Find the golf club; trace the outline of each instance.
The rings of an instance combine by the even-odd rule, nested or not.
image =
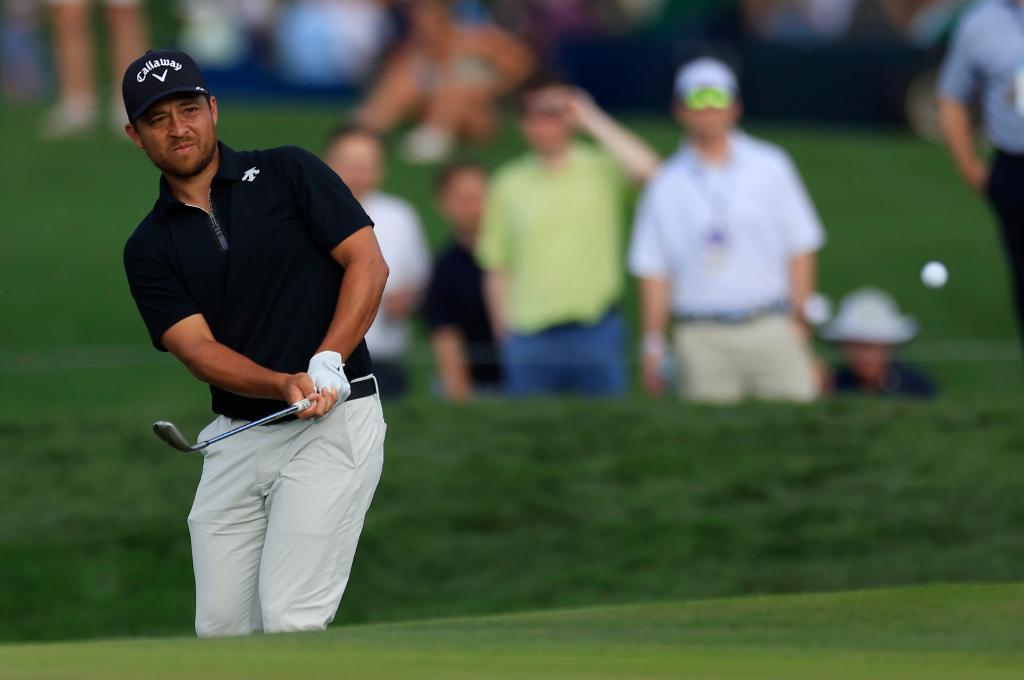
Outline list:
[[[186,452],[193,452],[201,450],[216,442],[254,427],[270,423],[305,410],[313,403],[309,399],[303,399],[289,407],[238,427],[205,441],[200,442],[191,446],[180,431],[173,423],[166,421],[158,421],[153,424],[153,432],[162,440],[179,451]]]

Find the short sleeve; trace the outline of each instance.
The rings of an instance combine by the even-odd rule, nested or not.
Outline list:
[[[981,84],[981,73],[976,67],[972,54],[974,41],[969,21],[962,21],[955,33],[951,45],[941,69],[938,86],[939,92],[941,96],[958,101],[968,105],[975,97]]]
[[[410,206],[406,206],[405,217],[405,225],[407,248],[407,254],[406,261],[407,269],[403,277],[409,284],[422,289],[430,274],[431,260],[430,250],[426,240],[422,224],[414,209]]]
[[[656,181],[649,184],[639,202],[632,232],[628,256],[628,267],[632,275],[643,278],[664,278],[669,272],[669,264],[667,260],[667,254],[662,242],[662,231],[665,226],[659,204],[659,196],[662,190],[660,184]]]
[[[133,297],[149,333],[152,344],[160,351],[167,351],[161,341],[163,334],[170,328],[184,318],[201,313],[198,305],[175,274],[149,254],[132,238],[127,243],[124,250],[124,266],[130,289]]]
[[[780,184],[774,201],[777,208],[781,227],[785,235],[787,250],[790,256],[820,250],[825,241],[825,233],[818,215],[794,163],[787,155],[783,155],[781,167],[778,174]]]
[[[507,202],[506,182],[499,176],[493,183],[486,200],[485,209],[479,239],[476,250],[476,257],[481,268],[485,270],[500,270],[507,267],[509,254],[508,247],[509,226],[508,222],[509,206]]]
[[[455,294],[455,285],[449,268],[443,259],[438,261],[430,281],[423,307],[424,319],[427,327],[431,332],[443,327],[458,325],[458,320],[456,315],[458,303]]]
[[[306,223],[312,237],[319,247],[328,252],[358,230],[373,223],[349,189],[333,170],[313,154],[297,147],[285,147],[279,150],[282,167],[297,205],[298,212]]]

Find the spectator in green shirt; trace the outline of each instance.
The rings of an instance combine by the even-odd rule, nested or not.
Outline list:
[[[628,181],[643,182],[653,174],[661,161],[655,151],[599,108],[585,93],[551,80],[535,80],[522,92],[520,126],[530,152],[498,169],[489,194],[476,255],[485,273],[485,295],[496,337],[501,344],[508,392],[514,396],[549,394],[615,395],[623,393],[626,383],[623,355],[624,327],[618,307],[623,281],[623,204]],[[586,132],[597,145],[576,140],[576,131]]]

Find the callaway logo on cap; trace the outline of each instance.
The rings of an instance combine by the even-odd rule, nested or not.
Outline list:
[[[209,94],[204,78],[199,68],[188,54],[177,50],[159,50],[147,52],[127,67],[122,82],[122,94],[128,118],[133,122],[143,115],[154,104],[168,95],[183,93]]]

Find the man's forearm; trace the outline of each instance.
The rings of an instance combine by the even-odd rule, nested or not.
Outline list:
[[[360,259],[349,263],[339,291],[338,300],[333,320],[317,352],[326,351],[337,351],[344,360],[348,358],[365,335],[375,318],[380,305],[384,287],[388,274],[387,266],[383,262],[372,259]]]
[[[950,99],[943,99],[940,103],[940,118],[944,135],[957,168],[968,184],[977,189],[980,177],[984,172],[984,166],[978,155],[974,135],[974,131],[969,110],[963,103]]]
[[[466,400],[472,396],[472,384],[471,373],[467,359],[465,343],[460,332],[453,328],[441,328],[434,332],[431,339],[437,363],[439,375],[445,396],[452,401],[461,402]]]
[[[654,345],[658,343],[663,343],[666,330],[668,325],[670,302],[670,283],[667,279],[653,278],[640,278],[641,312],[644,346],[645,351],[657,349]]]
[[[793,256],[790,261],[790,302],[795,318],[802,321],[804,317],[804,311],[807,301],[816,287],[817,256],[813,251]]]
[[[499,342],[503,339],[507,331],[505,315],[505,303],[507,291],[507,275],[500,271],[490,271],[485,274],[484,281],[484,291],[485,301],[494,336]]]
[[[204,382],[235,394],[248,397],[274,399],[283,399],[284,383],[289,374],[275,372],[256,363],[215,340],[196,343],[189,347],[186,354],[177,356],[192,374]]]
[[[581,123],[585,130],[607,150],[625,170],[630,177],[637,181],[646,181],[656,172],[660,164],[660,157],[647,143],[634,133],[623,126],[602,110],[595,106],[588,110]]]

